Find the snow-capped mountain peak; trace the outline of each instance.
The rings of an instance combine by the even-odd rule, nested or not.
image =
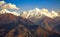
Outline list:
[[[52,15],[58,16],[58,12],[57,14],[56,12],[52,10]]]
[[[36,17],[41,16],[37,14],[42,14],[39,12],[41,12],[39,8],[35,8],[35,9],[29,11],[26,17],[27,18],[31,17],[29,16],[33,17],[38,16]]]
[[[43,16],[43,15],[48,17],[50,18],[54,18],[59,15],[58,14],[58,13],[52,10],[50,13],[47,9],[43,8],[43,9],[36,8],[27,12],[29,13],[27,14],[26,18],[33,17],[39,18]]]
[[[36,11],[40,11],[40,9],[38,8],[33,9]]]

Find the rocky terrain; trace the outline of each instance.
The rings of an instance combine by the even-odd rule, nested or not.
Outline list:
[[[55,12],[54,10],[50,11],[47,11],[49,10],[44,8],[42,9],[36,8],[28,11],[24,11],[22,10],[21,12],[20,8],[17,7],[14,3],[12,3],[14,4],[10,3],[4,1],[0,1],[0,37],[60,37],[60,12]],[[20,7],[20,5],[18,6]],[[14,0],[14,1],[15,1],[16,0]],[[24,7],[24,6],[23,5],[23,7]],[[29,7],[30,7],[30,6],[29,5]],[[52,7],[52,9],[53,9],[53,8]],[[24,8],[24,10],[25,10],[25,9]]]
[[[58,32],[58,31],[59,29],[58,28],[60,25],[60,24],[57,20],[56,22],[58,23],[56,27],[55,24],[54,25],[55,27],[54,28],[51,26],[49,26],[48,22],[51,22],[51,24],[55,22],[54,21],[53,19],[47,17],[43,19],[41,25],[38,25],[37,25],[28,19],[24,18],[20,16],[16,16],[12,14],[8,13],[4,13],[6,14],[0,14],[0,37],[60,37],[60,32]],[[57,28],[58,30],[56,31],[55,32],[55,28]],[[42,26],[42,25],[46,25],[44,26],[46,27]],[[57,19],[59,19],[58,17]],[[50,21],[47,21],[48,20]],[[42,24],[42,23],[43,23],[44,24]]]

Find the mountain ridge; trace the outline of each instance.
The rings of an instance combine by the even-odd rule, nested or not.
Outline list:
[[[16,36],[16,37],[23,37],[26,36],[26,37],[41,37],[43,35],[43,37],[45,37],[45,35],[46,35],[46,37],[50,37],[50,36],[53,37],[53,36],[58,36],[59,37],[60,35],[59,33],[51,30],[53,30],[45,29],[41,25],[35,25],[33,22],[29,21],[30,20],[19,16],[15,16],[16,15],[10,14],[10,13],[1,14],[0,18],[2,21],[5,21],[2,19],[1,18],[4,18],[2,16],[5,16],[7,22],[7,20],[10,20],[11,19],[11,21],[13,21],[12,23],[7,23],[5,22],[6,24],[3,25],[0,24],[0,32],[1,32],[0,35],[1,37],[15,37]],[[7,17],[10,17],[9,19],[7,19]],[[15,17],[12,19],[12,17]],[[48,33],[48,34],[45,34],[45,33]],[[10,17],[11,15],[12,17]],[[42,32],[40,32],[42,30]],[[31,25],[31,24],[33,24]],[[47,31],[45,32],[45,31]],[[25,35],[25,34],[27,34]],[[10,36],[10,35],[12,35]],[[16,19],[15,18],[16,18]],[[15,19],[15,20],[14,19]],[[0,21],[1,22],[1,21]],[[38,32],[39,32],[39,33]],[[51,33],[50,33],[51,32]],[[20,35],[20,36],[19,36]]]

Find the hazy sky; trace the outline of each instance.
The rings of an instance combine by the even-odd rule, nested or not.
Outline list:
[[[5,2],[10,3],[17,5],[17,7],[18,7],[22,10],[27,10],[27,11],[31,9],[38,8],[42,9],[43,8],[47,8],[48,10],[52,10],[59,11],[60,9],[60,0],[5,0]]]

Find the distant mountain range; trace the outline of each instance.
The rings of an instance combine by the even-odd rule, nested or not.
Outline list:
[[[4,2],[6,1],[0,1],[0,37],[60,37],[60,13],[56,12],[53,10],[51,12],[44,8],[42,9],[36,8],[32,10],[26,11],[21,12],[23,13],[18,13],[20,9],[17,7],[16,6],[16,5],[9,3]],[[15,11],[16,10],[18,11]]]
[[[36,25],[41,25],[43,28],[48,29],[46,27],[48,25],[48,27],[50,27],[50,29],[54,30],[55,29],[54,27],[56,27],[56,26],[60,25],[59,21],[60,22],[60,16],[59,13],[52,10],[50,13],[47,9],[44,8],[44,9],[35,8],[35,9],[29,11],[29,12],[27,12],[26,11],[22,13],[21,16],[31,21],[31,22],[33,22],[34,24],[36,24]],[[42,25],[42,24],[44,24]],[[46,25],[46,24],[48,24]]]
[[[23,16],[17,16],[10,13],[3,13],[5,14],[0,14],[0,37],[60,37],[60,32],[59,31],[60,27],[59,29],[60,24],[60,20],[59,22],[60,18],[59,20],[60,17],[56,17],[57,18],[52,19],[48,17],[46,17],[46,16],[39,21],[40,22],[39,25],[36,24],[30,20],[22,17]],[[52,27],[52,25],[53,25],[53,26]],[[58,29],[58,30],[57,31],[57,29]]]
[[[56,12],[52,10],[51,12],[44,8],[42,9],[36,8],[32,10],[29,10],[27,13],[26,11],[21,14],[27,15],[26,18],[36,17],[37,18],[41,18],[42,16],[46,16],[50,18],[54,18],[58,16],[60,16],[59,13]]]

